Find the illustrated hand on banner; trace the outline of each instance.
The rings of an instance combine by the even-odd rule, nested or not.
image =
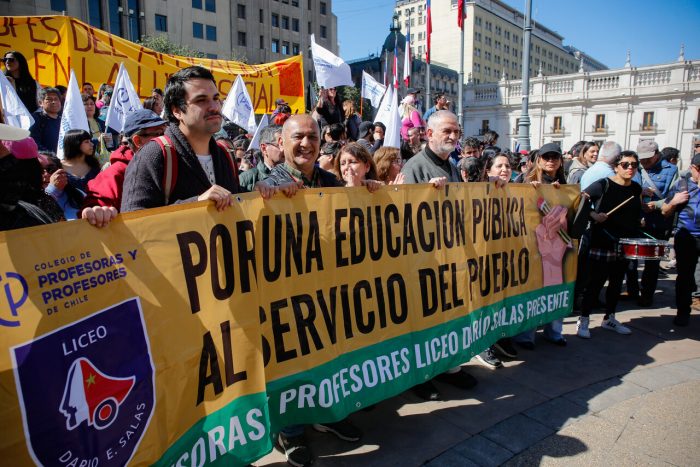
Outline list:
[[[331,88],[345,85],[350,86],[354,86],[349,65],[330,51],[315,43],[315,36],[312,33],[311,38],[312,55],[318,84],[325,88]]]
[[[90,130],[84,106],[82,100],[81,94],[74,71],[71,69],[65,102],[61,118],[57,150],[57,157],[62,160],[64,157],[64,145],[63,140],[66,132],[75,129],[81,129],[90,132]]]
[[[127,114],[135,112],[143,107],[136,91],[131,81],[122,61],[120,65],[113,93],[105,123],[107,127],[109,127],[121,133],[125,125]]]
[[[251,99],[249,95],[245,84],[240,74],[236,79],[232,89],[227,96],[223,104],[222,114],[234,123],[245,129],[250,133],[254,133],[257,127],[255,120],[255,115]]]
[[[361,97],[369,99],[373,107],[379,108],[382,97],[386,91],[386,87],[377,81],[370,75],[363,71],[362,80]]]
[[[24,129],[28,129],[35,121],[17,94],[14,88],[4,74],[0,73],[0,97],[4,119],[6,124]]]

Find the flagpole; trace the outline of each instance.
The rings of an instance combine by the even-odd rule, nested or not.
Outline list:
[[[465,48],[464,43],[465,39],[464,22],[464,11],[461,11],[462,16],[460,19],[461,24],[460,43],[460,65],[459,74],[457,106],[457,114],[460,127],[464,129],[463,114],[463,96],[464,74],[464,50]]]

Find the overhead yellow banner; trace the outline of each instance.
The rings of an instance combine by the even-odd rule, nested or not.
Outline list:
[[[216,78],[219,91],[225,96],[230,90],[237,76],[242,74],[257,114],[272,113],[276,107],[275,100],[281,97],[288,102],[294,113],[305,112],[304,91],[304,77],[301,55],[272,63],[253,65],[233,61],[175,56],[154,51],[89,25],[75,18],[64,16],[48,16],[0,17],[0,47],[4,50],[18,50],[27,58],[31,74],[43,86],[67,85],[72,67],[80,84],[90,82],[97,88],[102,82],[114,85],[120,62],[124,63],[137,92],[142,99],[150,96],[152,88],[158,87],[164,89],[168,77],[181,68],[193,65],[201,65],[211,70]]]
[[[371,195],[365,188],[304,190],[291,200],[281,196],[265,202],[255,194],[239,195],[234,206],[221,214],[205,202],[123,215],[103,230],[78,221],[0,234],[0,412],[0,456],[9,465],[123,465],[128,462],[160,465],[249,464],[272,448],[272,433],[289,424],[336,421],[363,407],[391,397],[451,367],[464,363],[495,341],[569,314],[572,308],[576,263],[575,245],[567,243],[564,215],[578,189],[513,185],[501,190],[485,184],[452,184],[440,191],[425,185],[386,187]]]

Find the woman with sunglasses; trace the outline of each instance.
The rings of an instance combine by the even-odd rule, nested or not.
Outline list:
[[[32,113],[38,109],[40,100],[39,92],[40,87],[30,73],[26,58],[19,51],[9,51],[4,54],[3,61],[6,77],[12,82],[19,97],[29,112]]]
[[[577,324],[577,336],[587,339],[591,337],[589,329],[590,316],[596,300],[606,281],[609,281],[606,292],[605,311],[602,327],[620,334],[631,334],[630,329],[616,321],[615,312],[628,260],[618,254],[617,243],[620,238],[635,238],[640,236],[641,202],[641,186],[633,181],[639,166],[638,155],[633,151],[623,151],[612,161],[615,175],[595,182],[584,190],[595,208],[589,215],[592,221],[591,234],[591,248],[589,254],[589,282],[585,290],[580,317]],[[612,211],[617,207],[625,203],[621,208]]]
[[[554,143],[546,143],[537,152],[533,164],[524,176],[524,182],[530,183],[536,188],[543,184],[550,184],[557,188],[562,184],[566,184],[566,179],[564,174],[562,153],[560,147]],[[563,320],[559,319],[549,323],[544,326],[544,336],[546,340],[554,344],[562,347],[567,345],[567,340],[562,336]],[[520,346],[528,350],[534,350],[535,346],[535,341],[536,327],[514,337],[514,341]]]

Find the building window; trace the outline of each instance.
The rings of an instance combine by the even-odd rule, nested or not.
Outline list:
[[[246,19],[246,6],[241,4],[237,4],[237,17],[240,19]]]
[[[310,35],[312,32],[312,23],[309,21],[307,25],[308,26],[307,30]]]
[[[212,41],[216,41],[217,39],[217,31],[215,26],[206,25],[206,40]]]
[[[312,9],[312,0],[308,0],[307,5],[307,9],[310,10]]]
[[[61,12],[66,10],[66,0],[51,0],[50,2],[50,6],[51,10]]]
[[[322,25],[320,27],[320,34],[323,39],[327,38],[327,30],[326,26]]]
[[[156,31],[165,32],[167,32],[167,16],[163,15],[155,14],[155,27]]]
[[[205,10],[211,12],[216,12],[216,4],[215,0],[205,0]]]
[[[204,35],[203,30],[204,32],[203,23],[193,22],[193,32],[192,34],[194,38],[196,38],[203,39]]]
[[[121,16],[118,10],[120,6],[120,0],[109,0],[108,6],[109,10],[109,32],[118,36],[122,36],[122,29]]]
[[[197,9],[202,9],[202,0],[192,0],[192,8]]]
[[[273,41],[272,39],[271,49],[272,53],[279,53],[279,40],[275,39]]]
[[[102,9],[100,0],[89,0],[88,5],[88,16],[89,24],[98,28],[102,28]]]
[[[553,121],[553,125],[552,132],[555,133],[561,133],[562,131],[562,117],[560,116],[555,116]]]
[[[696,122],[695,129],[700,129],[700,109],[698,109],[698,116]]]
[[[259,38],[259,47],[260,49],[264,49],[265,47],[265,40],[263,35],[260,35]]]
[[[298,43],[294,43],[292,46],[292,54],[294,55],[298,55],[300,52],[300,46]]]
[[[299,24],[299,19],[295,18],[292,18],[292,30],[296,32],[299,32],[300,28]]]
[[[246,32],[239,31],[237,34],[238,38],[238,46],[243,46],[243,47],[247,46],[247,41]]]
[[[259,9],[259,21],[260,23],[264,23],[264,11],[263,9]]]
[[[652,130],[654,127],[654,112],[644,112],[643,117],[642,129],[645,130]]]
[[[597,114],[595,118],[595,131],[597,132],[604,131],[605,129],[605,115],[603,114]]]
[[[284,29],[289,29],[289,17],[285,16],[282,16],[281,28]]]
[[[292,6],[297,7],[299,6],[299,1],[297,0],[292,0],[291,3]]]
[[[273,13],[271,16],[271,26],[274,27],[279,27],[279,15]]]
[[[482,120],[480,135],[484,135],[488,130],[489,132],[489,120]]]
[[[326,15],[326,3],[324,2],[320,2],[320,14],[325,15]]]
[[[289,49],[290,45],[289,42],[285,41],[282,44],[282,54],[285,55],[289,55],[290,50]]]

